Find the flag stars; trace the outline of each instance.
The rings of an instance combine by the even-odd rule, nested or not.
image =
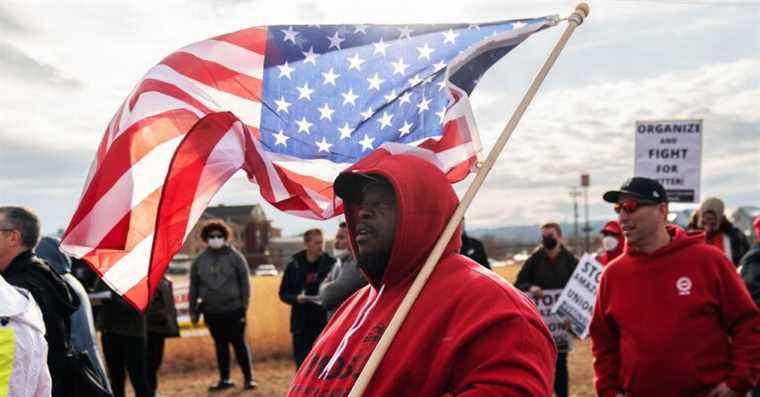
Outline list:
[[[380,84],[384,82],[385,80],[379,78],[379,77],[378,73],[376,73],[370,78],[365,79],[369,82],[369,90],[374,89],[379,91],[380,89]]]
[[[318,142],[315,143],[318,147],[318,152],[329,152],[330,147],[334,145],[327,142],[325,137],[322,137],[322,140]]]
[[[404,39],[402,38],[411,39],[411,34],[414,30],[415,29],[411,29],[407,26],[401,28],[399,28],[400,36],[399,34],[399,39]]]
[[[277,112],[281,112],[288,113],[288,108],[293,104],[288,102],[287,102],[283,96],[278,100],[274,100],[277,107]]]
[[[367,25],[360,24],[354,26],[355,29],[353,33],[356,34],[360,33],[360,32],[366,35],[367,34],[366,29],[367,29]]]
[[[287,147],[287,140],[290,139],[287,135],[286,136],[281,128],[278,133],[273,135],[276,141],[275,146],[281,145],[285,147]]]
[[[420,102],[421,103],[417,103],[418,113],[421,114],[425,111],[429,110],[429,104],[431,103],[431,99],[426,99],[428,98],[423,97]]]
[[[321,73],[324,78],[324,80],[323,85],[330,84],[334,86],[335,86],[335,80],[341,75],[339,74],[335,74],[333,68],[329,68],[331,69],[326,73]]]
[[[308,83],[307,81],[302,87],[296,87],[299,92],[299,96],[298,99],[305,99],[310,101],[311,99],[311,94],[315,92],[314,91],[313,89],[309,88]]]
[[[411,96],[412,96],[411,92],[408,92],[408,91],[401,95],[401,96],[399,100],[399,104],[410,103]]]
[[[347,122],[345,122],[343,127],[339,128],[338,130],[340,133],[340,138],[338,139],[350,139],[353,131],[351,127],[350,128]]]
[[[356,104],[355,101],[359,96],[353,93],[353,91],[351,87],[347,92],[341,93],[341,95],[344,99],[342,104],[345,105],[349,104],[353,106],[357,105]]]
[[[377,121],[379,122],[381,126],[380,128],[381,130],[387,127],[391,126],[391,120],[393,116],[384,111],[382,117]]]
[[[283,42],[291,41],[294,44],[296,44],[296,36],[300,33],[298,32],[293,30],[291,25],[287,30],[282,30],[280,31],[284,33],[284,37]]]
[[[456,39],[460,34],[453,31],[453,29],[450,29],[446,32],[441,33],[443,34],[445,38],[443,44],[449,43],[455,46],[456,42]]]
[[[403,76],[404,75],[406,70],[410,65],[404,63],[404,61],[402,57],[401,56],[397,62],[391,62],[391,66],[392,65],[394,69],[393,74],[394,75],[398,74]]]
[[[410,134],[412,125],[414,124],[409,123],[406,121],[404,121],[404,125],[400,128],[398,130],[399,134],[400,132],[400,137]]]
[[[278,68],[280,73],[279,74],[278,78],[286,77],[291,80],[291,74],[295,69],[289,66],[289,63],[286,61],[283,65],[279,65]]]
[[[355,53],[353,57],[347,59],[349,63],[349,70],[355,69],[359,71],[361,71],[361,66],[365,61],[366,60],[360,58],[358,54],[359,53]]]
[[[417,85],[423,81],[420,77],[416,74],[413,78],[409,80],[410,85],[413,87]]]
[[[345,39],[340,37],[338,32],[337,29],[333,36],[327,38],[330,42],[328,49],[332,48],[336,48],[341,51],[341,43],[346,40]]]
[[[433,65],[434,67],[434,72],[437,72],[447,67],[447,64],[442,60],[439,61],[439,62]]]
[[[446,81],[444,80],[442,80],[436,84],[438,87],[438,91],[442,91],[445,87],[446,89]]]
[[[365,138],[358,142],[362,147],[362,151],[371,150],[373,149],[373,143],[375,139],[376,138],[371,138],[366,134],[365,133],[364,137]]]
[[[429,61],[430,59],[430,55],[436,50],[433,48],[429,47],[428,43],[426,41],[423,47],[417,47],[416,49],[419,53],[418,59],[423,59],[423,58]]]
[[[296,124],[298,124],[298,132],[303,132],[308,135],[309,133],[310,135],[310,129],[313,125],[313,123],[308,122],[304,115],[304,117],[300,120],[296,120]]]
[[[374,50],[373,55],[377,55],[379,53],[383,55],[384,57],[386,54],[386,49],[391,46],[390,45],[390,44],[385,43],[381,37],[378,42],[374,43],[373,42]]]
[[[332,121],[332,114],[336,111],[333,109],[331,109],[327,103],[324,103],[322,107],[317,109],[320,113],[320,120],[327,118],[330,121]]]
[[[439,112],[435,113],[439,118],[439,123],[443,123],[446,112],[446,106],[443,106],[441,110]]]
[[[394,100],[396,98],[397,94],[395,89],[393,89],[390,93],[384,96],[386,102],[390,102]]]
[[[363,120],[366,120],[370,118],[374,113],[372,107],[368,107],[367,111],[359,113],[362,116]]]
[[[318,54],[314,53],[313,50],[313,46],[311,46],[308,52],[302,52],[303,56],[305,57],[303,62],[306,63],[311,63],[311,64],[316,66],[316,59],[318,55]]]

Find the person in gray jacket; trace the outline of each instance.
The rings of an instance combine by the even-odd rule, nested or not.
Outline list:
[[[60,251],[60,240],[52,237],[42,237],[35,249],[36,256],[46,261],[54,271],[60,275],[78,297],[80,302],[80,306],[71,317],[71,329],[70,342],[73,349],[79,352],[86,352],[100,379],[101,384],[111,390],[110,382],[106,374],[104,362],[97,343],[92,309],[87,292],[80,281],[71,273],[71,258]]]
[[[199,254],[193,262],[191,268],[189,299],[189,306],[192,323],[197,323],[202,313],[215,344],[216,354],[220,378],[218,383],[208,388],[210,392],[234,387],[234,383],[230,380],[230,363],[229,344],[233,346],[236,358],[244,377],[244,389],[255,389],[257,385],[252,376],[250,350],[245,340],[246,314],[249,303],[251,289],[247,262],[237,250],[227,243],[231,235],[229,227],[222,220],[210,220],[201,230],[201,238],[207,243],[207,248]]]
[[[367,284],[367,280],[358,268],[356,260],[349,246],[347,226],[346,222],[341,222],[335,237],[333,255],[337,261],[330,273],[320,285],[319,290],[319,297],[323,307],[326,309],[328,320],[342,303],[355,292]]]

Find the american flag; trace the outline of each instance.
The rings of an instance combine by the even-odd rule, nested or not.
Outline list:
[[[430,159],[445,171],[453,183],[464,178],[474,167],[481,148],[468,98],[484,71],[534,32],[556,24],[556,16],[479,24],[421,25],[327,25],[254,27],[191,44],[173,53],[151,69],[131,92],[108,125],[92,165],[78,207],[64,235],[62,247],[71,254],[87,261],[106,283],[138,308],[145,309],[152,291],[215,193],[240,168],[259,186],[263,198],[283,212],[323,220],[342,212],[342,202],[332,194],[332,182],[338,173],[379,148],[393,152],[413,152]]]

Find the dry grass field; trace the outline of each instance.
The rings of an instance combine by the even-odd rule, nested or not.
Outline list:
[[[278,298],[279,277],[253,277],[252,282],[253,292],[248,317],[249,322],[248,335],[254,359],[254,375],[260,383],[260,389],[252,393],[244,393],[239,387],[228,392],[209,394],[205,389],[217,380],[215,359],[211,339],[207,336],[171,339],[167,341],[164,364],[161,370],[159,395],[164,396],[180,396],[184,397],[197,396],[282,396],[287,390],[289,382],[294,372],[294,367],[290,358],[289,307],[281,302]],[[571,386],[571,396],[586,397],[594,396],[592,377],[591,358],[588,342],[576,340],[569,359]],[[510,282],[514,281],[519,267],[502,267],[495,270]],[[240,385],[242,380],[238,370],[232,368],[233,379]]]

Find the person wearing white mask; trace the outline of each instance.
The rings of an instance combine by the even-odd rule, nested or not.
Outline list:
[[[602,251],[596,254],[596,260],[603,266],[605,266],[620,255],[623,251],[625,243],[620,224],[615,219],[606,223],[600,232],[602,236]]]
[[[357,267],[357,263],[355,258],[349,247],[347,226],[345,222],[341,222],[335,237],[333,256],[337,261],[330,273],[320,285],[319,290],[319,297],[323,306],[327,311],[328,320],[342,303],[355,292],[367,284],[368,281]]]
[[[229,344],[233,346],[236,358],[244,376],[244,389],[255,389],[257,385],[252,376],[250,350],[245,340],[246,317],[251,291],[248,266],[242,254],[228,243],[231,233],[229,227],[222,220],[212,220],[207,222],[201,230],[201,238],[207,243],[207,249],[201,252],[192,263],[189,294],[189,306],[192,323],[197,323],[202,315],[214,341],[220,378],[218,383],[209,387],[209,391],[218,391],[234,387],[234,383],[230,379],[230,361]]]
[[[12,286],[0,275],[0,396],[29,397],[43,397],[51,395],[52,382],[47,363],[48,346],[45,337],[45,326],[40,309],[29,292]]]

